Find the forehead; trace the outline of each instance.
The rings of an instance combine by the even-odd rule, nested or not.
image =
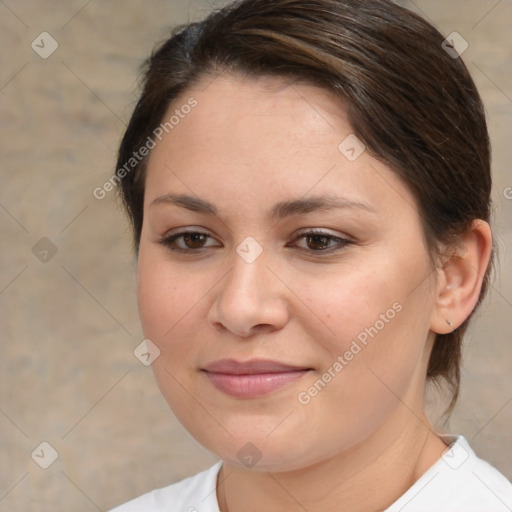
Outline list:
[[[406,198],[410,204],[414,202],[408,190],[395,173],[364,151],[358,158],[353,159],[364,147],[354,134],[340,100],[328,91],[312,85],[268,77],[249,79],[234,75],[220,75],[203,81],[187,91],[174,101],[164,119],[181,114],[179,121],[162,139],[152,151],[149,163],[146,186],[146,202],[162,194],[173,192],[193,194],[225,204],[243,203],[243,207],[260,207],[286,199],[302,197],[312,192],[316,194],[330,194],[337,192],[355,202],[364,198],[373,202],[374,206],[389,207],[388,203]],[[196,107],[182,109],[192,102]]]
[[[198,142],[203,150],[199,153],[190,153],[188,157],[198,156],[203,158],[208,150],[214,150],[216,158],[221,155],[220,149],[232,158],[238,153],[243,161],[243,155],[251,155],[271,149],[275,157],[292,149],[296,151],[322,142],[324,146],[330,145],[336,154],[339,129],[351,132],[341,103],[330,92],[318,87],[274,77],[245,78],[239,75],[224,74],[211,77],[204,77],[202,81],[176,98],[168,110],[164,120],[172,118],[172,113],[179,113],[193,99],[197,105],[174,126],[166,138],[168,143],[175,146],[186,140],[190,148]],[[271,137],[280,144],[269,145]],[[330,139],[325,139],[328,131]]]

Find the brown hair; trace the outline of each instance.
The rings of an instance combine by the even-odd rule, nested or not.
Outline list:
[[[409,187],[416,199],[423,224],[425,238],[434,262],[441,244],[450,244],[478,218],[489,222],[491,185],[489,140],[483,106],[477,90],[462,60],[443,48],[444,37],[424,19],[388,0],[240,0],[214,12],[202,21],[181,27],[153,53],[146,63],[142,93],[120,145],[117,169],[121,168],[152,136],[174,99],[205,76],[225,72],[237,72],[249,76],[274,76],[306,81],[329,90],[343,102],[355,134],[362,140],[372,155],[392,168]],[[450,412],[459,393],[462,338],[468,324],[469,318],[452,333],[437,335],[428,366],[427,377],[436,381],[443,377],[452,389]],[[121,195],[133,226],[134,244],[138,248],[142,226],[146,157],[121,178]],[[484,278],[479,304],[485,293],[489,278],[490,266]]]

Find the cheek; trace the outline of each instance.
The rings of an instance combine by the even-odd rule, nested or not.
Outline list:
[[[173,360],[190,347],[190,343],[183,343],[178,341],[188,338],[187,327],[190,318],[196,313],[200,305],[201,291],[193,273],[177,272],[172,264],[164,258],[158,256],[141,244],[141,249],[139,255],[137,273],[137,295],[139,312],[141,323],[145,337],[151,339],[160,349],[163,357],[159,358]]]
[[[410,283],[403,283],[406,270],[402,265],[402,277],[398,279],[400,271],[388,268],[382,274],[362,270],[339,274],[328,286],[319,279],[304,292],[307,304],[319,317],[304,309],[303,324],[309,332],[308,338],[314,342],[316,348],[322,348],[317,372],[301,388],[296,398],[309,418],[323,419],[322,431],[326,438],[336,439],[346,447],[357,443],[377,429],[401,403],[417,402],[417,392],[421,390],[424,379],[423,363],[424,335],[428,330],[425,318],[426,305],[422,299],[409,292],[420,279],[419,272],[409,275]],[[423,289],[418,295],[425,294]]]
[[[197,330],[197,314],[206,314],[202,309],[201,297],[204,293],[196,274],[180,271],[165,258],[141,244],[138,261],[137,276],[137,293],[139,314],[144,336],[156,344],[160,351],[159,357],[153,362],[152,367],[158,386],[169,405],[182,422],[188,418],[181,410],[190,398],[184,390],[190,388],[190,379],[197,370],[193,367],[198,349]]]
[[[167,389],[175,386],[166,373],[170,373],[182,383],[191,386],[198,366],[202,361],[202,355],[207,351],[211,338],[209,328],[209,313],[212,296],[224,272],[214,271],[202,271],[198,268],[174,262],[158,248],[154,248],[147,242],[141,244],[138,261],[137,276],[137,293],[139,314],[144,336],[154,342],[160,350],[160,355],[152,366],[160,385],[166,379],[163,391],[166,396],[172,394]]]
[[[376,323],[379,331],[383,330],[396,316],[396,302],[403,300],[403,295],[398,287],[394,289],[390,284],[389,277],[382,280],[380,272],[375,272],[368,264],[365,268],[345,267],[339,270],[326,272],[325,276],[316,276],[313,280],[310,273],[305,273],[299,285],[301,298],[308,309],[302,308],[303,321],[316,331],[314,338],[316,342],[324,345],[328,352],[335,353],[349,349],[351,341],[357,339],[364,343],[365,337],[369,336],[367,330]],[[382,273],[389,276],[389,270]]]
[[[175,292],[175,285],[166,273],[164,268],[147,253],[141,245],[138,262],[137,275],[137,299],[141,323],[145,336],[155,341],[163,337],[164,333],[173,326],[177,302]]]
[[[309,284],[301,286],[308,309],[302,308],[302,323],[307,329],[315,345],[322,348],[321,370],[345,376],[335,380],[342,385],[340,381],[360,381],[360,391],[372,389],[372,385],[378,384],[378,375],[394,389],[403,391],[412,373],[418,370],[423,358],[431,310],[427,281],[423,281],[430,268],[427,261],[396,259],[391,263],[382,258],[373,264],[367,260],[364,267],[353,266],[340,272],[331,272],[324,277],[318,275],[313,281],[309,276]]]

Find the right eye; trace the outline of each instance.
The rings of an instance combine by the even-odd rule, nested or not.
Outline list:
[[[186,231],[184,232],[176,233],[162,238],[159,243],[163,245],[172,251],[184,253],[190,253],[211,247],[219,247],[220,245],[209,235],[207,233],[195,231]],[[207,244],[210,240],[214,243]]]

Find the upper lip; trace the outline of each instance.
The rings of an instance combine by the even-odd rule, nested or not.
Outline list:
[[[238,361],[234,359],[221,359],[204,366],[203,370],[213,373],[218,373],[238,375],[272,373],[276,373],[309,370],[310,368],[302,366],[296,366],[287,364],[277,361],[261,359],[256,359],[245,361]]]

